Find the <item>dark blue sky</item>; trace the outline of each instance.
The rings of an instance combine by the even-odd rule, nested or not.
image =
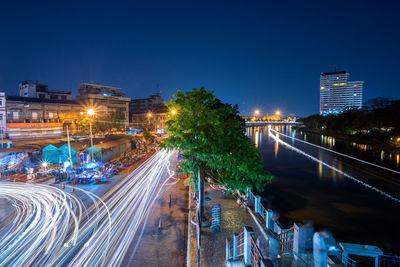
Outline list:
[[[90,1],[1,1],[0,10],[0,90],[16,95],[19,82],[28,79],[38,80],[53,89],[65,90],[71,88],[75,94],[80,82],[90,82],[122,87],[128,96],[135,98],[144,98],[155,92],[157,82],[166,100],[178,89],[185,90],[202,86],[215,91],[216,95],[225,102],[238,103],[242,113],[247,114],[257,108],[270,113],[279,108],[286,114],[310,115],[319,111],[319,74],[324,71],[332,71],[335,64],[351,73],[352,80],[365,80],[364,100],[379,96],[400,98],[400,91],[398,79],[400,72],[400,18],[398,1],[243,1]]]

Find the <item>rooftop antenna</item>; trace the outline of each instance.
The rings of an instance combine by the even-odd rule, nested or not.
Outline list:
[[[336,72],[337,66],[335,63],[334,68],[335,73]]]
[[[161,91],[159,89],[159,84],[157,81],[156,88],[156,95],[160,95],[161,93]]]

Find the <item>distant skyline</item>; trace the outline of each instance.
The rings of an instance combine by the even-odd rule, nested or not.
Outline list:
[[[363,102],[379,96],[400,99],[400,90],[398,83],[400,52],[399,18],[398,13],[400,5],[397,1],[220,1],[146,1],[67,1],[2,1],[0,12],[0,90],[10,94],[18,94],[18,84],[25,80],[37,80],[56,90],[71,90],[75,96],[80,83],[87,82],[121,87],[128,97],[143,98],[157,92],[157,83],[163,98],[167,100],[179,89],[183,91],[203,86],[209,90],[213,90],[222,101],[238,105],[242,114],[250,114],[257,108],[264,114],[280,109],[285,116],[291,113],[302,116],[317,114],[319,110],[319,75],[323,72],[333,71],[336,64],[338,70],[349,71],[351,80],[364,81]]]

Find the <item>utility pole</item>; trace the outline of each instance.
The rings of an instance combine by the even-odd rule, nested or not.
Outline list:
[[[73,169],[73,165],[71,153],[70,139],[69,134],[69,128],[67,124],[66,128],[67,126],[66,131],[67,129],[67,138],[68,146],[69,154],[69,158],[71,169]]]
[[[93,149],[94,151],[93,142],[92,127],[92,120],[90,117],[90,130],[91,146],[91,161],[94,162],[94,153]]]

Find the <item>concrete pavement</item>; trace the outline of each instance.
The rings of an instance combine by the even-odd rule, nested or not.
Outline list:
[[[231,195],[224,195],[221,191],[213,190],[206,191],[205,214],[207,219],[211,220],[211,207],[214,205],[221,204],[221,232],[212,232],[209,227],[207,228],[202,228],[201,244],[202,254],[202,266],[225,266],[226,248],[226,239],[232,240],[234,234],[243,232],[243,226],[251,226],[253,229],[256,237],[260,236],[260,231],[257,225],[248,212],[247,208],[241,207],[236,203],[236,198]],[[197,243],[196,226],[191,223],[191,266],[193,267],[198,266],[197,261]],[[192,214],[195,214],[195,201],[192,201]]]

